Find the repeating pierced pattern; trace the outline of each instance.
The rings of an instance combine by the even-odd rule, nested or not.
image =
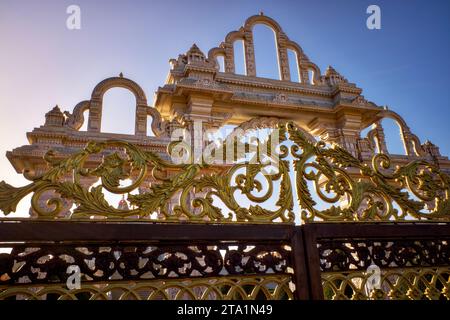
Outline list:
[[[135,280],[162,279],[190,277],[194,278],[227,275],[245,275],[286,274],[292,266],[291,259],[291,247],[281,244],[244,244],[224,244],[218,243],[207,245],[131,245],[127,246],[71,245],[43,245],[34,247],[22,246],[15,246],[10,254],[0,254],[0,284],[41,283],[65,283],[69,275],[66,271],[69,266],[74,265],[79,266],[81,273],[81,280],[85,282],[116,280]]]
[[[341,273],[329,272],[322,273],[322,281],[325,299],[338,300],[365,300],[369,299],[392,300],[419,300],[424,299],[435,300],[450,299],[450,267],[433,268],[408,268],[382,269],[381,276],[381,284],[380,289],[367,290],[366,285],[369,280],[370,274],[361,271],[343,272]]]
[[[271,275],[267,276],[218,277],[199,279],[175,279],[160,281],[154,280],[134,282],[130,281],[118,281],[106,283],[88,284],[84,283],[79,290],[69,290],[62,284],[39,285],[26,285],[10,287],[0,287],[0,299],[30,299],[47,300],[52,299],[71,300],[177,300],[280,300],[293,299],[293,293],[291,279],[289,275]]]
[[[350,299],[358,300],[363,299],[411,299],[415,300],[422,299],[436,300],[441,299],[450,299],[450,248],[448,239],[427,239],[415,240],[393,239],[389,240],[322,240],[318,245],[323,288],[325,299],[341,300]],[[378,266],[380,274],[375,275],[371,266]],[[379,275],[379,286],[372,287],[377,281]]]
[[[450,239],[442,240],[432,239],[434,240],[395,240],[385,241],[370,240],[336,241],[321,241],[318,245],[321,262],[321,270],[324,272],[334,271],[365,270],[373,263],[382,268],[393,267],[446,266],[450,265]]]

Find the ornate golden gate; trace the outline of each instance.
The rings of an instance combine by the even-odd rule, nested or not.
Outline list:
[[[280,124],[281,142],[288,137],[295,145],[279,148],[280,164],[276,175],[261,175],[261,169],[269,164],[237,164],[222,172],[207,171],[204,164],[174,165],[149,152],[122,141],[93,142],[64,160],[55,160],[51,151],[45,158],[51,168],[44,174],[34,177],[29,185],[18,188],[0,182],[0,207],[5,214],[14,210],[19,200],[32,192],[32,209],[39,214],[37,219],[2,219],[0,226],[2,246],[12,248],[11,252],[0,255],[0,298],[119,299],[313,299],[321,298],[344,299],[391,298],[432,299],[449,298],[450,272],[449,258],[449,176],[425,161],[415,161],[388,174],[382,171],[389,168],[389,158],[382,154],[375,156],[371,166],[365,165],[339,146],[328,148],[322,143],[313,144],[291,123]],[[63,198],[72,200],[76,206],[69,216],[57,219],[64,206],[61,198],[56,197],[46,202],[55,209],[45,212],[38,204],[39,197],[47,190],[53,190]],[[240,191],[254,202],[264,203],[271,197],[275,182],[279,182],[277,210],[270,210],[260,206],[243,207],[236,201],[235,192]],[[293,209],[294,193],[289,174],[288,153],[293,154],[296,194],[302,210],[302,226],[295,226]],[[102,190],[127,194],[131,209],[115,209],[105,200]],[[381,268],[381,286],[366,292],[366,281],[374,275],[366,270],[371,263]],[[67,289],[68,267],[79,266],[83,285],[77,289]],[[94,168],[85,168],[86,159],[112,146],[120,149],[104,156],[101,164]],[[141,184],[150,168],[154,178],[161,181],[138,195],[128,194]],[[338,205],[322,210],[316,209],[308,181],[312,181],[321,199]],[[100,177],[101,185],[87,189],[79,183],[80,176]],[[120,187],[120,180],[129,177],[133,171],[138,177],[130,186]],[[213,197],[220,199],[230,211],[228,216],[214,202]],[[178,202],[169,213],[166,206],[179,191]],[[262,189],[263,178],[268,189],[264,196],[255,196],[254,192]],[[361,178],[357,180],[347,173],[352,169],[359,169]],[[71,181],[59,181],[66,174],[73,174]],[[426,203],[435,203],[432,210],[427,210]],[[175,170],[171,176],[166,173],[168,169]],[[202,194],[189,199],[189,194]]]
[[[399,115],[364,99],[359,89],[330,67],[324,76],[296,43],[290,41],[275,21],[261,15],[249,18],[241,29],[229,34],[219,47],[211,49],[207,58],[195,44],[185,55],[171,61],[172,68],[165,85],[157,91],[155,108],[148,106],[144,91],[134,82],[121,76],[104,80],[95,87],[90,100],[80,102],[70,114],[56,107],[46,114],[46,123],[27,135],[31,144],[7,153],[9,160],[31,183],[18,188],[0,181],[0,210],[6,215],[15,211],[20,200],[31,194],[30,218],[0,218],[0,299],[450,299],[450,161],[431,143],[421,144]],[[225,123],[236,124],[243,130],[270,128],[279,134],[274,146],[267,140],[244,144],[243,149],[256,161],[240,161],[237,155],[233,165],[192,161],[189,165],[171,162],[166,151],[177,147],[169,138],[177,129],[192,129],[200,119],[207,129],[218,128]],[[102,97],[112,87],[125,87],[136,95],[136,127],[134,136],[101,133]],[[280,80],[257,78],[251,29],[257,22],[270,26],[275,32],[279,57]],[[406,151],[406,156],[388,155],[380,120],[387,117],[398,121]],[[237,40],[244,40],[247,75],[235,75],[232,43]],[[300,83],[291,82],[286,50],[296,51]],[[239,148],[236,139],[231,145],[221,144],[214,154],[236,153]],[[278,159],[275,174],[266,169],[274,165],[259,158],[261,148],[267,150],[266,157]],[[105,194],[124,195],[118,207],[112,205]],[[153,117],[152,127],[155,137],[146,136],[147,116]],[[87,132],[80,131],[85,113],[89,111]],[[224,71],[219,70],[217,60],[220,55],[224,56]],[[372,130],[363,138],[360,131],[372,125]]]

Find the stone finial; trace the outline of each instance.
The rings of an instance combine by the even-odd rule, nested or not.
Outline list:
[[[169,59],[169,63],[172,70],[176,65],[177,63],[177,60],[172,58],[173,59]]]
[[[123,78],[123,73],[121,71],[119,74],[120,79],[121,78]]]
[[[326,80],[328,84],[332,86],[342,82],[348,82],[346,78],[345,78],[331,66],[328,66],[325,75],[325,80]]]
[[[58,105],[57,105],[51,110],[45,114],[45,122],[44,126],[62,127],[64,125],[65,119],[64,115],[61,111]]]
[[[329,77],[333,76],[338,77],[339,77],[343,78],[344,77],[331,66],[329,65],[327,68],[325,75]]]
[[[188,61],[188,63],[194,63],[198,62],[203,63],[201,62],[206,62],[206,58],[204,54],[198,47],[195,43],[191,46],[191,47],[186,54]]]
[[[433,157],[441,157],[440,151],[438,146],[437,146],[430,141],[426,139],[425,143],[422,144],[423,149],[429,154]]]
[[[262,11],[260,11],[259,14],[260,16],[264,16],[264,12]]]
[[[204,55],[203,53],[195,43],[194,43],[188,51],[187,54],[197,54]]]
[[[338,74],[336,70],[330,65],[329,65],[326,70],[326,75],[329,76]]]

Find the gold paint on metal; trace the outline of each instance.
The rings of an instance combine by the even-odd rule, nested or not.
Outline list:
[[[91,142],[82,150],[63,160],[56,160],[53,151],[48,152],[45,157],[49,167],[48,171],[32,180],[30,184],[17,188],[0,181],[0,209],[6,214],[15,211],[19,201],[32,192],[31,206],[40,219],[57,218],[63,209],[62,198],[75,202],[76,208],[64,219],[117,218],[137,218],[150,221],[178,222],[183,221],[193,222],[284,223],[295,223],[295,216],[293,210],[295,189],[300,206],[302,222],[323,221],[409,221],[413,220],[450,221],[450,176],[432,164],[422,160],[413,161],[402,167],[390,169],[390,158],[384,154],[375,154],[371,164],[364,163],[336,144],[328,148],[324,142],[311,142],[293,122],[280,122],[277,126],[280,130],[279,169],[277,174],[269,175],[261,172],[267,164],[235,164],[221,173],[205,164],[188,164],[178,165],[162,159],[153,152],[144,151],[132,144],[122,141]],[[104,197],[103,191],[126,195],[132,209],[118,209],[109,204]],[[111,148],[123,150],[105,155],[101,164],[94,168],[85,168],[84,164],[91,155],[100,154]],[[98,178],[101,183],[94,187],[83,187],[79,180],[83,177]],[[56,192],[56,196],[47,201],[45,210],[39,204],[39,199],[48,191]],[[242,206],[236,198],[235,193],[240,193],[258,205]],[[295,188],[290,176],[289,154],[294,158]],[[214,204],[214,197],[220,200],[229,212],[224,214],[224,208]],[[273,201],[278,209],[270,210],[264,205],[269,201]],[[132,179],[131,185],[123,187],[119,183],[126,179]],[[141,187],[145,187],[141,193],[133,195],[129,192]],[[317,204],[317,199],[330,206],[324,209]],[[145,185],[148,175],[157,182]],[[295,144],[289,147],[282,144],[288,139]],[[359,171],[359,175],[350,174],[349,169]],[[270,200],[277,189],[277,200]],[[73,179],[61,181],[70,174]],[[261,197],[254,194],[266,190]]]
[[[254,300],[258,299],[269,300],[293,299],[293,294],[290,287],[291,277],[287,275],[271,275],[267,276],[242,276],[238,277],[228,276],[205,278],[192,278],[186,279],[180,278],[165,280],[117,281],[91,283],[83,281],[80,289],[69,290],[64,284],[28,284],[0,287],[0,299],[13,298],[20,300],[45,300],[51,297],[60,300]]]

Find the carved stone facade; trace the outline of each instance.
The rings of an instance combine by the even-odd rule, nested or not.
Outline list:
[[[298,44],[289,39],[277,22],[261,14],[248,18],[242,27],[228,34],[219,46],[211,49],[206,56],[195,44],[185,53],[170,61],[171,67],[165,84],[157,90],[154,106],[149,106],[144,92],[138,84],[122,75],[103,80],[94,89],[89,100],[82,101],[74,107],[72,112],[62,112],[57,106],[45,115],[45,124],[27,134],[30,144],[19,147],[6,153],[8,158],[18,173],[24,172],[30,177],[41,173],[47,168],[43,156],[50,149],[56,150],[56,157],[62,158],[85,146],[88,141],[105,141],[109,139],[121,139],[135,144],[145,150],[151,150],[167,158],[166,149],[170,141],[170,134],[179,127],[190,128],[194,121],[203,121],[203,129],[217,129],[226,124],[255,128],[268,126],[280,120],[290,120],[312,137],[319,137],[327,142],[339,144],[362,161],[369,161],[375,153],[388,153],[381,121],[386,117],[395,120],[401,128],[401,136],[405,145],[406,155],[390,155],[395,165],[402,165],[413,159],[423,158],[434,163],[444,171],[450,172],[450,161],[439,153],[439,148],[430,142],[423,144],[411,131],[403,119],[396,113],[367,100],[361,95],[362,90],[330,66],[323,75],[318,66],[309,59]],[[114,86],[130,90],[136,96],[135,121],[135,135],[102,133],[101,128],[103,94]],[[257,24],[264,24],[274,30],[278,53],[280,80],[257,77],[252,29]],[[235,74],[234,43],[237,39],[244,42],[246,75]],[[297,58],[298,70],[290,70],[287,50],[293,50]],[[155,137],[147,136],[147,117],[153,118],[152,127]],[[224,72],[220,72],[218,59],[221,55],[224,59]],[[300,83],[291,81],[293,72],[299,72]],[[93,167],[101,161],[101,155],[90,159]],[[365,137],[361,137],[361,131],[369,126],[373,128]],[[79,130],[86,120],[88,124],[85,132]],[[87,110],[88,118],[83,117]],[[314,79],[308,78],[311,73]]]

